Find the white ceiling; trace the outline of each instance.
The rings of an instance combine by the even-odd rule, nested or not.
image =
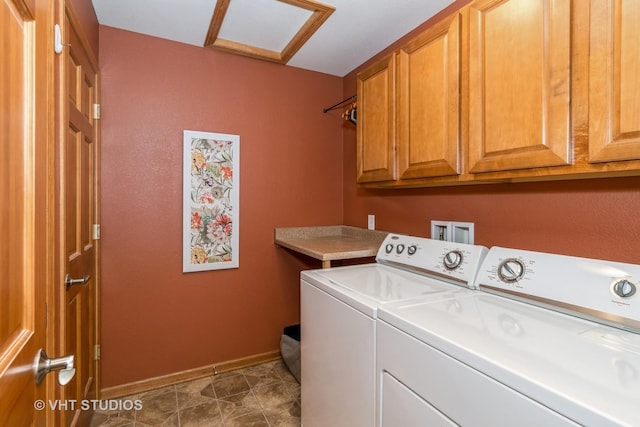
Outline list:
[[[342,77],[438,12],[453,2],[453,0],[322,0],[323,4],[332,6],[336,9],[323,24],[291,59],[287,65]],[[203,47],[217,0],[92,0],[100,24],[197,46]],[[294,35],[312,12],[275,0],[231,0],[219,36],[250,44],[264,43],[263,48],[280,50],[283,44]]]

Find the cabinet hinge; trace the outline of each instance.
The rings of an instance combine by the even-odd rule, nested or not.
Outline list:
[[[96,240],[100,240],[100,224],[93,224],[93,239]]]
[[[100,356],[101,347],[100,349],[100,344],[96,344],[94,347],[94,360],[100,360],[101,354]]]
[[[100,119],[100,104],[96,103],[94,103],[93,106],[93,119]]]

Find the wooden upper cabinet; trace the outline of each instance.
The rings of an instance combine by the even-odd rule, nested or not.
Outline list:
[[[391,181],[396,179],[396,172],[395,91],[395,62],[396,54],[394,53],[371,66],[357,76],[357,97],[358,107],[357,130],[357,183]]]
[[[397,113],[398,157],[399,178],[404,179],[454,175],[459,174],[460,162],[460,76],[461,54],[460,43],[461,15],[456,13],[428,30],[399,50],[397,61],[398,66],[397,87],[398,92]]]
[[[564,165],[571,163],[570,99],[571,0],[489,0],[473,2],[465,11],[469,19],[469,154],[469,172],[476,173]]]
[[[589,162],[601,162],[640,159],[640,0],[591,0],[591,9],[589,91]]]

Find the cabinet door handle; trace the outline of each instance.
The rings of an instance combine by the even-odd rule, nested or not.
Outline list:
[[[90,279],[91,275],[85,275],[81,278],[77,279],[73,279],[69,274],[66,274],[65,279],[65,289],[67,290],[71,287],[75,285],[85,285]]]

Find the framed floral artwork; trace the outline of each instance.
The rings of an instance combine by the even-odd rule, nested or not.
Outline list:
[[[192,272],[222,269],[239,268],[239,135],[234,135],[185,130],[183,137],[184,150],[183,159],[183,272]]]

